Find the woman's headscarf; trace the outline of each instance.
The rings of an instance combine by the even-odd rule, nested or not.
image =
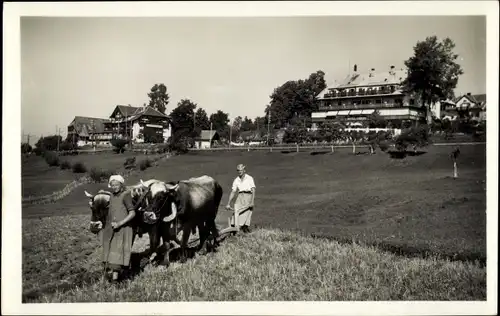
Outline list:
[[[120,175],[113,175],[111,176],[110,177],[108,183],[108,187],[112,188],[111,187],[111,182],[114,181],[120,182],[123,186],[125,182],[125,179]]]

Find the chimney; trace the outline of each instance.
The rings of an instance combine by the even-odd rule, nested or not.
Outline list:
[[[357,64],[355,64],[353,69],[354,73],[357,73]]]
[[[467,96],[471,96],[471,93],[469,92],[468,91]]]
[[[373,68],[370,70],[369,77],[373,77],[375,70],[375,68]]]

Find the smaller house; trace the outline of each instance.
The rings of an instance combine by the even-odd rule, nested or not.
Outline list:
[[[220,135],[214,130],[202,130],[200,136],[196,137],[195,140],[195,147],[199,149],[202,149],[211,148],[216,140],[220,140]]]
[[[441,100],[436,102],[432,104],[430,108],[433,116],[440,119],[444,116],[448,115],[448,112],[451,108],[452,112],[456,107],[456,106],[455,102],[449,99],[444,99],[446,100]]]
[[[456,108],[457,112],[462,112],[468,114],[472,119],[481,120],[486,119],[486,94],[471,95],[473,94],[469,93],[456,99]]]

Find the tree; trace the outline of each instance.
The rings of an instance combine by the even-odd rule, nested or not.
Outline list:
[[[240,133],[243,122],[243,120],[241,116],[237,116],[234,120],[232,124],[231,133],[231,139],[237,139]]]
[[[265,108],[266,118],[271,111],[271,125],[275,128],[280,128],[288,126],[291,119],[295,117],[301,118],[310,117],[311,113],[318,108],[318,104],[317,95],[326,88],[326,83],[324,79],[324,72],[317,71],[304,80],[288,81],[279,87],[275,89],[270,97],[271,99],[270,104]]]
[[[392,134],[389,132],[381,131],[377,132],[371,131],[364,135],[364,143],[368,145],[370,150],[370,154],[375,154],[375,150],[378,146],[381,150],[385,152],[390,146],[389,142],[392,138]]]
[[[365,127],[372,128],[386,128],[387,126],[387,121],[383,118],[385,117],[381,116],[379,111],[375,110],[373,113],[367,116],[367,120],[364,122]]]
[[[242,117],[241,116],[237,116],[234,120],[232,126],[232,128],[239,131],[241,128],[243,121]]]
[[[182,142],[188,143],[187,142],[191,141],[194,136],[194,115],[197,104],[188,99],[181,99],[176,108],[171,112],[170,116],[172,124],[173,134],[173,143]]]
[[[149,106],[150,106],[162,113],[165,114],[166,108],[169,102],[169,95],[167,92],[167,87],[162,83],[160,84],[156,84],[152,87],[150,92],[148,94],[149,99],[150,97]]]
[[[267,132],[267,117],[256,117],[253,123],[254,127],[253,131],[254,130],[259,133],[262,134]],[[272,130],[273,126],[271,123],[271,128]]]
[[[405,65],[408,69],[408,76],[403,82],[403,88],[405,92],[413,94],[420,100],[425,107],[427,120],[429,126],[432,120],[432,114],[430,108],[431,104],[446,98],[453,99],[454,95],[454,90],[458,82],[459,76],[464,73],[460,65],[456,63],[458,55],[453,52],[455,45],[451,39],[446,38],[440,43],[435,35],[427,38],[423,41],[419,41],[414,48],[414,55],[405,61]]]
[[[201,130],[207,130],[210,128],[210,124],[208,116],[206,112],[203,108],[198,108],[195,113],[194,122],[196,136],[201,134]]]
[[[212,125],[212,129],[217,131],[221,137],[222,138],[229,138],[229,117],[228,113],[226,113],[220,110],[217,111],[217,112],[210,115],[210,119],[209,120]]]
[[[42,151],[49,150],[47,151],[52,151],[57,150],[57,146],[62,143],[62,137],[59,135],[53,135],[51,136],[41,137],[37,142],[35,145],[36,148]]]
[[[251,119],[250,119],[246,116],[245,116],[241,123],[240,131],[251,131],[255,130],[255,126]]]

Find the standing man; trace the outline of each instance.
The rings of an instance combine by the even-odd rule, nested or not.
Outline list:
[[[242,231],[246,233],[250,233],[249,227],[254,206],[255,192],[256,188],[253,177],[247,174],[245,166],[242,163],[237,166],[238,177],[235,178],[232,185],[232,190],[230,194],[226,209],[231,209],[230,205],[235,195],[237,194],[237,198],[234,204],[235,213],[238,211],[237,222],[235,224],[235,218],[231,218],[231,226],[236,226],[241,227]],[[242,208],[246,208],[243,211]]]

